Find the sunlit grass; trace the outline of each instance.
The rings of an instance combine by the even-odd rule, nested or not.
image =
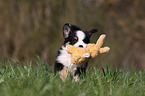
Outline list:
[[[15,62],[11,62],[7,61],[3,62],[2,60],[0,63],[0,96],[145,96],[145,72],[139,71],[140,72],[133,71],[135,72],[131,72],[128,70],[122,70],[112,69],[107,66],[101,69],[93,67],[88,68],[87,72],[85,77],[81,78],[78,82],[75,82],[71,77],[63,83],[58,77],[58,76],[55,77],[53,73],[53,67],[46,64],[40,59],[39,59],[35,62],[37,66],[32,66],[31,63],[27,64],[23,66],[20,65]]]

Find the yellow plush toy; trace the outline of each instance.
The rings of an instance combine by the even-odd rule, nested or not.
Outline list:
[[[71,62],[75,64],[79,64],[87,62],[89,58],[94,58],[95,57],[100,53],[104,53],[109,51],[111,49],[109,47],[105,47],[101,48],[101,47],[103,44],[104,40],[106,36],[107,35],[101,35],[97,41],[96,44],[87,44],[87,47],[85,48],[76,47],[71,45],[67,45],[67,52],[70,54],[72,54],[71,61]]]

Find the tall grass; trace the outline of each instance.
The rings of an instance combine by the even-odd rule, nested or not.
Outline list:
[[[85,77],[80,78],[79,82],[75,82],[71,76],[69,76],[69,79],[64,82],[62,82],[59,78],[59,76],[54,76],[53,71],[53,67],[45,63],[40,59],[36,60],[38,61],[35,61],[36,65],[31,67],[31,63],[25,64],[27,65],[22,66],[13,61],[14,62],[6,61],[1,61],[0,64],[0,96],[74,96],[125,96],[144,96],[145,94],[145,72],[139,71],[140,72],[133,71],[135,72],[131,72],[128,70],[122,70],[112,69],[108,67],[105,67],[101,69],[97,69],[96,67],[92,67],[88,68],[87,72]]]

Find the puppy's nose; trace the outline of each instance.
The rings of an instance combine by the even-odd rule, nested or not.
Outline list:
[[[79,45],[79,47],[83,47],[83,45]]]

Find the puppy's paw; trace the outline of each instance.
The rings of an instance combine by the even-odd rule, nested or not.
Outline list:
[[[79,80],[79,76],[78,75],[73,78],[75,82],[78,82]]]

